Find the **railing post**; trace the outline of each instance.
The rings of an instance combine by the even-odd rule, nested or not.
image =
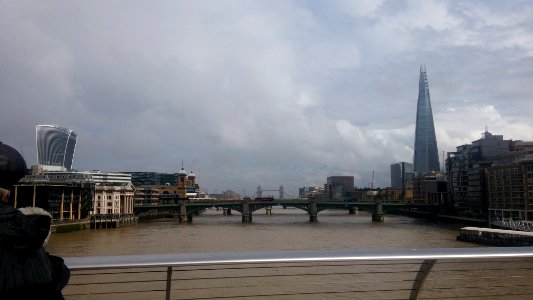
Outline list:
[[[166,300],[170,300],[171,289],[172,275],[172,267],[168,266],[170,267],[167,267],[167,271],[166,286]]]
[[[431,270],[435,264],[437,260],[424,260],[421,265],[418,272],[416,277],[413,283],[413,285],[409,299],[412,300],[418,300],[423,286]]]

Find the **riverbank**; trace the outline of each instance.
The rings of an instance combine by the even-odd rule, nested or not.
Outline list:
[[[400,211],[396,211],[390,214],[394,214],[401,215],[416,218],[428,219],[433,220],[454,224],[470,225],[475,226],[488,226],[487,220],[462,217],[449,215],[445,215],[439,214],[435,215],[428,212],[420,211],[416,211],[402,210]]]
[[[72,221],[66,221],[62,222],[52,223],[51,228],[51,233],[65,233],[75,231],[79,231],[89,229],[108,229],[127,226],[132,226],[138,224],[140,218],[136,216],[126,216],[124,217],[115,218],[97,217],[91,217],[91,219],[87,219]]]

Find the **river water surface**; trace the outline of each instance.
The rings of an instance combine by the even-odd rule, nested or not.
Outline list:
[[[297,209],[275,207],[270,215],[266,215],[264,210],[254,212],[252,224],[243,224],[239,213],[228,216],[212,208],[194,218],[192,224],[179,224],[175,218],[141,223],[134,226],[111,229],[88,230],[52,235],[46,250],[62,257],[142,254],[299,250],[396,248],[437,248],[478,247],[478,245],[455,241],[460,226],[395,215],[385,215],[385,223],[373,223],[369,213],[363,212],[353,216],[342,210],[324,211],[318,214],[318,223],[310,223],[307,213]],[[420,267],[424,261],[344,262],[321,262],[310,265],[290,263],[247,265],[185,266],[173,268],[171,299],[292,299],[296,300],[327,299],[408,299]],[[491,259],[483,261],[439,261],[431,271],[422,292],[422,299],[461,299],[465,297],[472,299],[532,299],[533,290],[530,279],[533,274],[533,259]],[[66,299],[164,299],[166,271],[162,268],[156,272],[126,272],[101,274],[82,271],[74,272],[69,284],[65,289]],[[97,280],[105,284],[94,284]]]
[[[53,235],[47,247],[50,253],[62,256],[85,256],[108,255],[213,252],[288,250],[339,249],[352,248],[422,248],[445,247],[471,247],[476,245],[456,241],[459,226],[427,222],[426,220],[394,215],[386,215],[384,224],[371,222],[371,215],[365,212],[355,215],[349,215],[346,211],[340,210],[324,211],[318,214],[318,223],[310,223],[307,214],[302,210],[289,208],[285,209],[275,207],[272,211],[272,215],[266,215],[264,210],[254,212],[252,224],[243,224],[239,213],[224,217],[221,210],[210,209],[198,216],[194,216],[193,224],[179,224],[176,219],[167,219],[162,221],[142,222],[135,226],[110,229],[87,230]]]

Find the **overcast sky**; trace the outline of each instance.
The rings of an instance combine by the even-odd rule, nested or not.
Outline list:
[[[296,196],[298,187],[323,185],[329,175],[354,175],[358,187],[368,187],[375,170],[375,186],[390,186],[390,163],[403,161],[412,162],[420,64],[426,64],[439,153],[480,138],[486,127],[493,133],[515,140],[533,140],[533,2],[529,1],[232,1],[0,1],[0,140],[22,152],[28,165],[36,164],[35,124],[55,124],[75,130],[79,134],[73,166],[78,170],[178,172],[182,162],[188,172],[194,167],[200,186],[214,193],[228,189],[253,194],[259,184],[265,189],[277,189],[282,183],[287,193]]]

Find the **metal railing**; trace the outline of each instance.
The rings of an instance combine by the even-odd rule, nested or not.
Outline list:
[[[479,298],[532,299],[533,293],[533,247],[476,248],[383,249],[251,252],[241,253],[214,253],[105,256],[97,257],[66,257],[65,261],[71,270],[71,279],[64,291],[65,299],[307,299],[341,298],[358,299],[454,299]]]

